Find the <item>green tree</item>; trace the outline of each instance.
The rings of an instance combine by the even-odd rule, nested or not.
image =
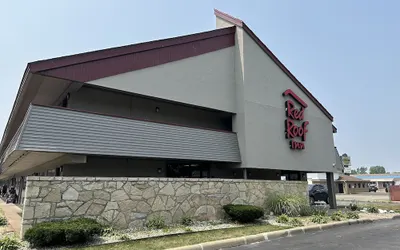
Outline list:
[[[357,168],[357,170],[359,173],[360,174],[367,174],[368,172],[367,173],[368,169],[367,167],[359,167],[361,168]]]
[[[367,174],[368,168],[366,167],[360,167],[354,170],[351,170],[351,174]]]
[[[369,169],[369,173],[372,174],[385,174],[386,172],[385,168],[382,166],[371,166]]]

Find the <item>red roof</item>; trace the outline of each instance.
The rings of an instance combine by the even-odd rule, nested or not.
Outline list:
[[[255,34],[242,20],[238,19],[218,10],[214,9],[214,12],[216,16],[237,26],[243,29],[260,47],[275,63],[279,67],[311,100],[331,121],[333,121],[333,117],[327,110],[300,82],[283,64],[267,47]],[[334,133],[337,128],[333,128]]]
[[[167,39],[153,41],[125,46],[106,49],[50,59],[33,62],[28,64],[28,67],[31,72],[66,79],[82,82],[86,82],[106,77],[167,63],[211,52],[233,46],[235,45],[235,27],[215,30]]]

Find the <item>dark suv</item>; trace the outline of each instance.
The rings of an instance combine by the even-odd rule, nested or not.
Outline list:
[[[314,204],[316,200],[317,201],[323,201],[329,204],[329,197],[327,187],[323,186],[325,185],[318,184],[314,184],[316,185],[310,185],[309,188],[309,194],[310,204]]]

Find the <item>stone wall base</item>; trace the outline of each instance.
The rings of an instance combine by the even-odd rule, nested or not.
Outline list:
[[[35,223],[53,220],[85,217],[95,219],[101,222],[120,229],[144,227],[146,221],[155,216],[162,216],[167,223],[179,222],[183,216],[190,216],[198,220],[209,220],[220,219],[223,215],[222,206],[231,203],[263,206],[267,195],[271,193],[290,193],[301,196],[307,197],[307,182],[224,179],[138,178],[50,177],[28,177],[23,210],[21,235]]]

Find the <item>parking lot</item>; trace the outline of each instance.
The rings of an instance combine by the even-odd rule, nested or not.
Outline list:
[[[348,194],[336,194],[337,201],[340,202],[340,201],[349,202],[355,201],[360,202],[381,202],[385,203],[390,201],[389,196],[389,194],[385,192],[378,192],[374,193],[364,192],[366,193]]]

